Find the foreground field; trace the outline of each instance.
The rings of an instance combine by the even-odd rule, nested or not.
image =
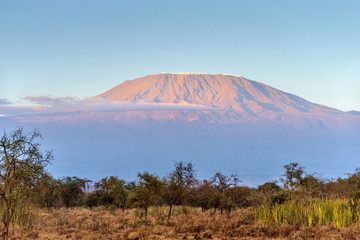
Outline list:
[[[234,211],[230,215],[218,213],[214,215],[212,211],[201,212],[201,209],[195,208],[182,209],[181,207],[175,209],[174,214],[168,222],[167,217],[167,207],[152,207],[149,211],[148,221],[144,220],[141,215],[142,211],[134,209],[125,211],[119,210],[105,210],[101,208],[92,210],[83,208],[61,209],[48,211],[42,210],[37,210],[30,225],[19,227],[13,227],[10,231],[11,239],[76,239],[74,240],[83,239],[157,239],[360,239],[360,227],[356,226],[340,228],[337,228],[332,224],[325,226],[319,226],[309,227],[305,225],[289,224],[263,224],[256,220],[252,209]]]

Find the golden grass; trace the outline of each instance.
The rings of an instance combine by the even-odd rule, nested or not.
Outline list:
[[[250,208],[245,210],[236,210],[229,215],[217,213],[214,215],[212,211],[202,212],[196,208],[189,208],[175,207],[174,214],[168,222],[167,217],[168,207],[152,207],[149,211],[149,215],[147,223],[141,216],[141,211],[138,209],[127,210],[124,212],[121,210],[105,210],[102,208],[92,210],[83,208],[63,209],[54,209],[49,212],[42,209],[38,209],[34,211],[35,216],[33,222],[25,226],[12,226],[11,231],[12,239],[39,239],[43,240],[62,239],[73,239],[77,240],[84,239],[88,240],[97,239],[134,239],[246,239],[359,239],[360,233],[360,226],[345,227],[340,229],[331,224],[326,226],[312,226],[297,224],[272,224],[274,223],[265,224],[255,220],[254,210]]]

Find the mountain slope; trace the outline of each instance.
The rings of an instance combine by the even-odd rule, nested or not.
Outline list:
[[[202,105],[219,108],[225,110],[230,110],[241,113],[254,116],[269,113],[314,113],[318,114],[323,113],[342,113],[340,111],[312,103],[294,95],[279,90],[264,84],[246,79],[240,76],[219,74],[199,74],[193,73],[183,74],[179,73],[175,74],[168,73],[150,75],[125,82],[99,95],[99,97],[112,101],[158,103],[185,103]]]

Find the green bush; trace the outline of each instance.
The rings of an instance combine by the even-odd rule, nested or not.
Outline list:
[[[285,203],[286,201],[290,199],[290,197],[288,193],[279,193],[281,194],[276,194],[271,196],[270,198],[273,205],[278,204],[280,205]]]

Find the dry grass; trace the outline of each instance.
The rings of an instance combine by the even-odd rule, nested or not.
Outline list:
[[[229,215],[217,213],[215,217],[211,210],[203,213],[197,209],[188,209],[184,212],[178,207],[169,222],[166,216],[167,208],[150,208],[148,222],[141,218],[140,210],[127,210],[123,213],[120,209],[111,211],[102,209],[91,210],[82,208],[53,210],[49,212],[40,209],[35,212],[35,217],[32,223],[26,226],[11,228],[13,239],[73,239],[77,240],[84,239],[88,240],[95,239],[181,239],[360,239],[360,227],[356,226],[338,229],[332,225],[310,227],[305,225],[287,224],[263,224],[256,221],[252,210],[237,210]]]

